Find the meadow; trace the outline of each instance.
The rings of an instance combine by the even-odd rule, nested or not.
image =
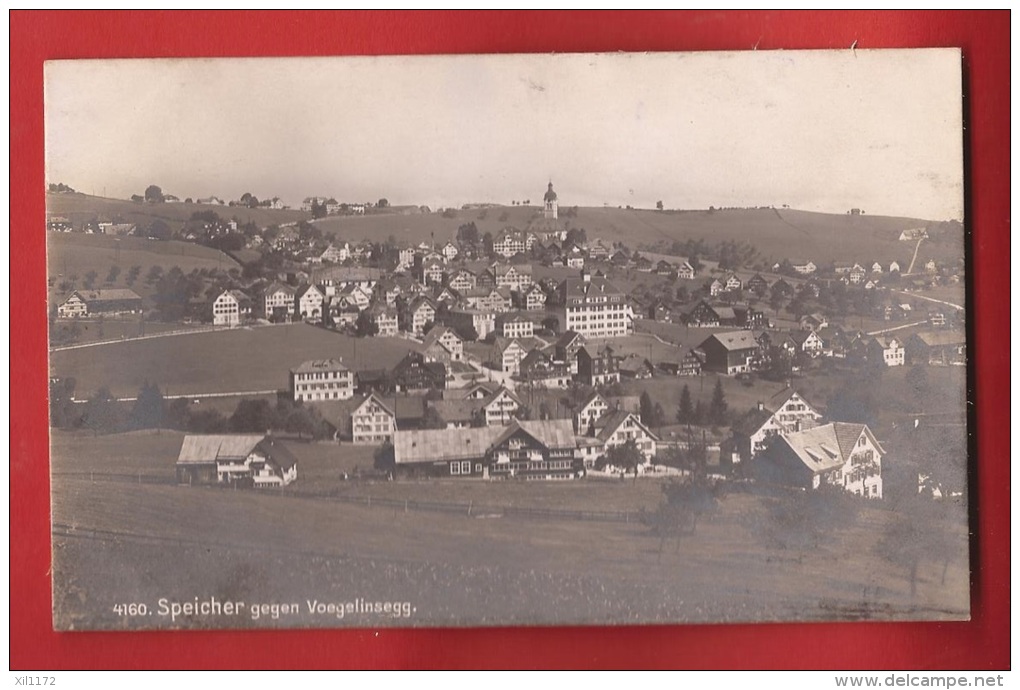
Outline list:
[[[307,324],[298,323],[228,330],[105,344],[100,346],[54,352],[50,356],[50,369],[53,376],[74,376],[77,381],[77,397],[83,398],[105,386],[117,397],[133,397],[146,380],[157,384],[165,394],[221,393],[287,389],[289,385],[289,370],[307,360],[340,357],[350,367],[356,369],[391,368],[411,350],[420,349],[417,343],[400,338],[359,339]]]
[[[880,503],[862,503],[841,527],[781,546],[764,539],[760,526],[769,520],[771,498],[736,492],[724,495],[717,511],[703,519],[696,532],[664,547],[647,526],[639,523],[597,522],[409,511],[301,495],[337,469],[330,457],[350,449],[290,443],[299,460],[299,480],[286,490],[261,492],[138,482],[111,476],[134,465],[171,476],[181,435],[147,432],[108,437],[58,433],[54,438],[53,516],[54,528],[54,624],[59,629],[426,626],[443,625],[673,623],[848,619],[958,619],[966,616],[968,570],[964,550],[945,564],[923,562],[913,597],[906,571],[876,555],[876,544],[898,517]],[[348,495],[509,505],[572,506],[654,510],[661,499],[657,481],[596,482],[586,480],[560,483],[414,482],[346,483]],[[405,618],[361,613],[340,619],[301,612],[251,619],[250,603],[306,605],[306,600],[348,601],[356,599],[409,602],[414,611]],[[243,616],[121,617],[112,610],[115,603],[142,602],[155,612],[159,598],[181,601],[210,598],[247,602]],[[68,467],[96,473],[91,477],[62,473]],[[953,533],[965,545],[965,532],[961,524]]]

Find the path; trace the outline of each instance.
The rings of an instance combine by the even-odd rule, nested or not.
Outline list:
[[[279,393],[279,389],[269,389],[271,390],[243,391],[209,393],[175,394],[162,396],[164,400],[171,400],[180,399],[195,400],[219,398],[246,397],[269,395],[275,395]],[[133,402],[137,401],[137,397],[119,397],[114,399],[118,402]],[[88,403],[87,399],[73,401],[74,403],[81,404]]]
[[[913,270],[916,259],[918,254],[919,248],[923,240],[923,237],[918,239],[910,264],[906,273],[907,276],[913,274]]]
[[[964,310],[964,306],[953,303],[925,296],[916,293],[897,290],[891,290],[891,291],[908,297],[920,299],[951,307],[961,311]]]
[[[927,320],[920,321],[889,328],[866,333],[870,336],[873,336],[896,331],[916,326],[928,324]]]
[[[56,352],[136,341],[203,333],[217,332],[221,331],[258,328],[288,324],[267,324],[247,324],[243,326],[213,326],[162,332],[146,335],[115,339],[103,340],[63,346],[51,347],[50,352]]]

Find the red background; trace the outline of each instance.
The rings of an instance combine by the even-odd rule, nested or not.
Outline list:
[[[173,668],[571,667],[576,668],[1007,668],[1009,664],[1009,291],[1009,69],[1009,12],[691,12],[307,13],[163,12],[89,13],[10,13],[11,261],[11,391],[11,436],[10,663],[12,669]],[[707,50],[848,49],[856,40],[857,48],[962,47],[966,87],[968,224],[972,232],[974,348],[977,452],[975,534],[971,623],[938,624],[843,624],[382,631],[123,633],[53,633],[50,623],[46,320],[45,296],[43,65],[44,59],[132,57]]]

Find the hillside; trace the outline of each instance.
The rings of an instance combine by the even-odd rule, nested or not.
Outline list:
[[[298,210],[251,209],[217,205],[176,203],[164,204],[135,203],[129,200],[114,199],[75,193],[46,193],[47,215],[67,217],[76,227],[82,223],[94,220],[141,224],[146,225],[158,219],[164,221],[175,230],[196,212],[211,211],[226,219],[236,218],[241,225],[251,221],[262,227],[271,225],[310,219],[309,213]]]
[[[731,240],[753,243],[764,257],[779,260],[790,257],[809,259],[820,265],[831,261],[884,262],[895,260],[908,263],[916,243],[898,241],[901,230],[927,225],[925,220],[876,216],[856,216],[773,209],[748,209],[705,211],[668,211],[610,208],[578,208],[575,217],[565,218],[561,210],[560,224],[565,228],[584,228],[589,239],[600,238],[610,242],[621,241],[632,248],[656,242],[702,238],[711,242]],[[324,219],[315,222],[323,231],[348,241],[381,241],[392,235],[398,242],[413,243],[428,241],[444,242],[455,237],[459,225],[474,222],[481,233],[489,232],[495,234],[508,225],[523,229],[541,216],[536,206],[457,210],[451,219],[439,214],[404,215],[386,214]],[[962,236],[959,244],[924,242],[918,258],[957,259],[962,255]]]
[[[236,261],[220,251],[201,245],[178,241],[159,241],[138,237],[119,237],[73,233],[47,232],[47,259],[48,275],[54,279],[50,294],[50,302],[60,301],[70,293],[60,290],[61,283],[76,275],[79,289],[85,277],[92,270],[98,274],[97,287],[128,287],[126,280],[131,267],[141,267],[140,278],[130,287],[145,298],[152,290],[144,279],[152,266],[160,266],[165,272],[176,266],[186,273],[194,269],[228,269],[241,267]],[[104,280],[113,265],[121,269],[117,280],[111,284],[104,285]]]

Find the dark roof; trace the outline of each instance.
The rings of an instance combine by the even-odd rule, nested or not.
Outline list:
[[[736,435],[745,436],[750,436],[757,432],[774,415],[773,411],[767,408],[762,409],[754,408],[742,416],[733,426],[733,431]]]
[[[703,348],[705,344],[714,339],[722,345],[724,349],[731,351],[746,349],[754,349],[758,347],[751,331],[741,330],[714,334],[701,343],[698,348]]]

